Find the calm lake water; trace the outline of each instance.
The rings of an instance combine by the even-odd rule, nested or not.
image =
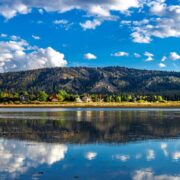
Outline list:
[[[7,179],[36,179],[49,180],[54,179],[67,180],[71,179],[90,180],[102,179],[103,180],[124,180],[128,179],[139,180],[176,180],[180,179],[180,109],[105,109],[95,109],[91,108],[87,109],[53,109],[49,108],[39,109],[32,108],[28,109],[23,108],[19,109],[0,109],[0,180]]]

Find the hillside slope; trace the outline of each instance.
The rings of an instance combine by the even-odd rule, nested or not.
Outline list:
[[[43,69],[28,71],[21,72],[1,73],[0,76],[0,91],[14,91],[19,92],[23,90],[31,91],[44,90],[49,93],[53,93],[59,91],[57,90],[63,89],[71,93],[119,93],[123,92],[144,93],[180,93],[180,73],[178,72],[153,71],[132,69],[120,67],[89,68],[87,67],[72,67],[68,68],[57,68]]]

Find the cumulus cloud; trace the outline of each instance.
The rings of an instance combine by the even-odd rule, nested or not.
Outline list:
[[[30,8],[24,3],[20,1],[17,1],[3,0],[0,5],[0,14],[6,18],[8,19],[12,18],[18,14],[26,14],[30,12],[31,12],[31,8]]]
[[[66,29],[64,30],[69,30],[69,28],[74,24],[65,19],[60,19],[58,20],[54,20],[53,23],[54,24],[59,27]]]
[[[148,19],[142,19],[144,20],[136,21],[121,21],[121,24],[124,25],[125,25],[130,28],[132,32],[131,35],[133,42],[138,43],[149,43],[151,40],[151,38],[147,32],[147,31],[144,27],[145,25],[147,29],[150,29],[151,27],[152,26],[148,25],[149,21]]]
[[[57,25],[64,25],[68,24],[68,20],[64,19],[59,19],[61,20],[54,20],[53,23]]]
[[[7,37],[7,34],[0,34],[0,37]]]
[[[141,55],[138,53],[134,53],[134,57],[137,58],[141,58]]]
[[[38,37],[40,36],[32,35],[32,38],[36,40],[40,40],[42,38]]]
[[[165,68],[166,66],[167,65],[163,63],[159,63],[159,67],[161,68]]]
[[[84,59],[92,60],[97,59],[97,56],[91,53],[87,53],[85,54],[84,55]]]
[[[122,13],[126,15],[131,14],[131,9],[133,8],[139,10],[139,12],[143,13],[142,9],[145,7],[145,11],[149,10],[148,19],[144,19],[137,21],[121,21],[130,27],[131,31],[131,35],[133,42],[138,43],[150,43],[154,37],[162,38],[175,37],[180,37],[180,7],[179,3],[171,5],[167,4],[165,0],[125,0],[109,0],[101,1],[91,0],[93,1],[85,0],[76,0],[72,1],[62,0],[50,0],[52,1],[45,0],[41,1],[31,0],[20,0],[16,1],[8,0],[2,0],[0,7],[0,15],[4,16],[7,19],[13,18],[18,14],[25,14],[30,13],[33,8],[38,8],[39,12],[42,13],[45,11],[48,12],[53,12],[62,13],[76,9],[77,10],[83,10],[88,16],[86,17],[92,17],[92,20],[86,20],[85,22],[81,22],[80,25],[84,30],[90,29],[94,29],[102,24],[106,20],[116,20],[119,18],[118,13]],[[116,12],[116,16],[115,16],[113,12]]]
[[[85,154],[85,158],[88,160],[92,160],[96,158],[95,157],[97,156],[97,153],[95,152],[88,152]]]
[[[170,59],[173,60],[180,60],[180,55],[179,54],[175,52],[171,52],[170,55]]]
[[[154,1],[151,1],[149,4],[150,8],[150,12],[155,15],[159,15],[157,16],[162,15],[165,13],[167,6],[165,3],[165,0],[158,0]]]
[[[153,37],[163,38],[174,37],[180,37],[180,6],[179,4],[175,5],[170,5],[166,4],[164,0],[157,0],[155,1],[151,1],[146,5],[148,5],[151,16],[148,21],[146,20],[140,20],[138,24],[133,21],[131,22],[132,26],[130,26],[131,30],[133,31],[131,35],[132,38],[134,42],[139,43],[149,43],[151,42]]]
[[[16,1],[8,0],[4,0],[1,2],[0,9],[0,14],[6,18],[9,19],[17,15],[18,14],[26,14],[30,12],[32,8],[38,8],[44,10],[48,12],[57,12],[61,13],[69,11],[74,9],[78,9],[86,11],[89,15],[91,15],[99,17],[108,18],[112,16],[111,11],[117,11],[123,13],[127,13],[127,11],[131,8],[137,8],[141,6],[141,0],[125,0],[127,1],[121,0],[116,0],[112,1],[110,0],[102,1],[98,1],[92,0],[94,1],[84,0],[76,0],[72,1],[62,0],[50,0],[52,1],[45,0],[41,1],[31,0],[20,0]]]
[[[118,52],[117,52],[113,54],[110,55],[117,57],[129,56],[130,55],[126,52],[120,51]]]
[[[44,10],[42,9],[38,9],[38,11],[40,14],[44,14]]]
[[[166,61],[167,59],[166,55],[165,57],[164,55],[161,59],[162,62]]]
[[[138,43],[150,43],[151,42],[151,38],[148,34],[146,30],[139,28],[141,27],[136,27],[134,28],[133,28],[135,32],[132,33],[131,36],[133,38],[133,42]]]
[[[95,20],[90,21],[92,20],[87,20],[86,22],[82,23],[80,23],[80,26],[84,29],[82,30],[92,29],[96,29],[96,27],[101,25],[102,22],[99,20],[93,19]]]
[[[152,61],[155,59],[153,57],[155,56],[153,54],[149,52],[145,52],[144,55],[147,57],[145,61],[147,62]]]
[[[0,72],[16,71],[42,68],[53,67],[59,67],[66,66],[67,62],[64,58],[64,54],[61,53],[57,51],[50,47],[46,48],[42,48],[34,47],[30,46],[28,42],[16,36],[11,36],[8,40],[4,40],[0,41]]]
[[[17,36],[13,35],[9,37],[11,38],[10,39],[14,41],[20,40],[21,38]]]

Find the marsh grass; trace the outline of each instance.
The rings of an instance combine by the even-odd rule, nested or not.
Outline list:
[[[180,101],[170,101],[166,102],[119,102],[121,103],[115,102],[90,102],[86,103],[66,102],[42,102],[36,103],[20,104],[0,104],[0,108],[21,107],[35,107],[39,108],[46,107],[57,107],[61,108],[66,107],[73,108],[85,108],[90,107],[101,108],[105,107],[110,108],[131,108],[154,108],[170,108],[174,107],[176,108],[180,108]]]

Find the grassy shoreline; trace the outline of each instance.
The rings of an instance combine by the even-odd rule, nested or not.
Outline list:
[[[147,102],[143,103],[131,102],[123,102],[119,103],[113,102],[109,103],[105,102],[100,102],[82,103],[69,102],[57,103],[51,103],[51,102],[35,104],[0,104],[0,108],[180,108],[180,101],[171,101],[167,102],[157,102],[153,103]]]

